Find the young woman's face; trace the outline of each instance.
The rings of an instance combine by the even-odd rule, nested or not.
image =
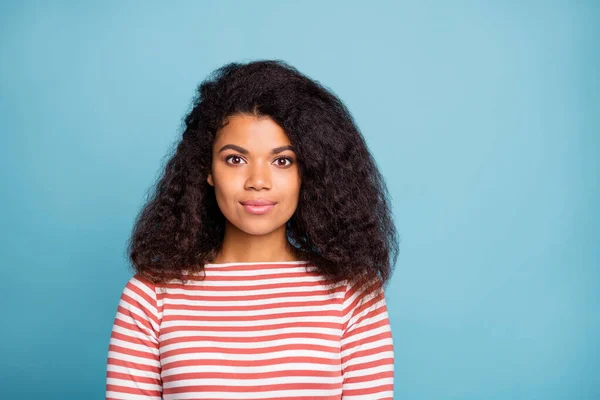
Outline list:
[[[207,179],[208,183],[215,188],[216,200],[221,211],[230,224],[240,230],[253,235],[264,235],[280,229],[285,230],[285,225],[297,208],[301,183],[296,155],[291,148],[291,143],[282,128],[269,117],[257,117],[249,115],[235,115],[228,118],[228,124],[218,131],[213,145],[212,172]],[[267,204],[261,207],[260,202]]]

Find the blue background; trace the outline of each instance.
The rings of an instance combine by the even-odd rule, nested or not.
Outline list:
[[[272,58],[283,59],[336,92],[351,110],[388,182],[401,240],[400,256],[387,295],[395,346],[395,398],[403,399],[600,399],[600,160],[600,3],[594,1],[414,2],[284,1],[110,2],[13,2],[0,4],[0,118],[2,313],[0,379],[3,399],[103,399],[108,341],[120,294],[130,275],[124,249],[132,224],[179,133],[197,84],[216,68],[228,62]]]

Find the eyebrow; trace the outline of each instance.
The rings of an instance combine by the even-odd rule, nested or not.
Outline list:
[[[228,149],[232,149],[241,153],[245,155],[249,153],[250,152],[246,149],[241,147],[233,144],[227,144],[220,149],[219,152],[220,153]],[[284,146],[283,146],[272,149],[272,154],[277,154],[282,152],[286,150],[289,150],[294,151],[292,146],[290,145],[286,145]]]

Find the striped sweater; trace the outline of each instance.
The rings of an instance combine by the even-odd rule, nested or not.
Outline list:
[[[188,275],[186,284],[176,281],[156,286],[136,274],[127,282],[121,296],[110,338],[106,376],[106,399],[235,399],[372,400],[393,398],[394,361],[392,335],[384,296],[377,299],[365,291],[359,293],[345,282],[338,284],[333,294],[328,293],[326,282],[317,272],[304,262],[281,262],[206,264],[204,277]]]

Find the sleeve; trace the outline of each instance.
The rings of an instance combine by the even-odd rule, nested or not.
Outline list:
[[[134,275],[127,283],[122,293],[114,321],[110,339],[107,363],[106,378],[106,399],[132,399],[145,400],[162,398],[161,366],[159,356],[159,310],[155,286],[138,275]]]
[[[343,306],[343,319],[341,345],[343,383],[342,400],[393,400],[394,376],[394,356],[392,336],[388,315],[384,290],[379,281],[373,281],[366,289],[358,291],[356,286],[347,285]]]

